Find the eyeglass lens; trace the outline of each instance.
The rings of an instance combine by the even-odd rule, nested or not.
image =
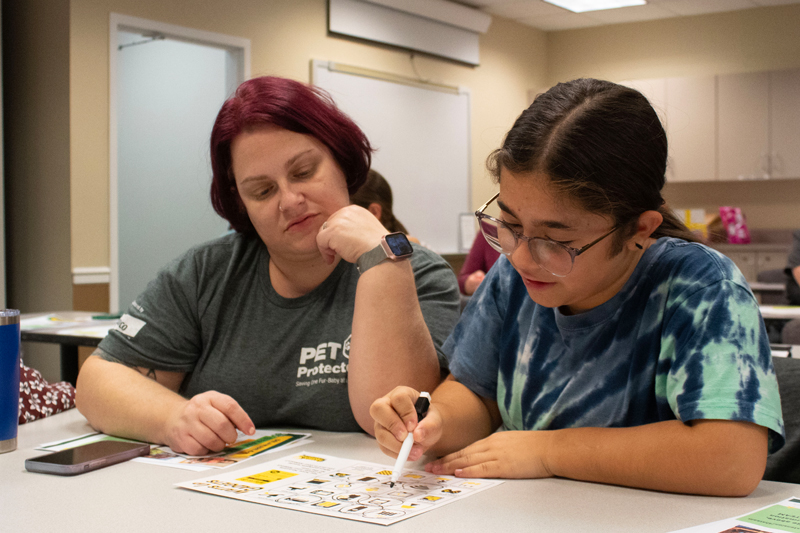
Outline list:
[[[565,276],[571,272],[573,265],[573,257],[566,248],[555,242],[539,238],[531,238],[527,243],[532,258],[540,267],[557,276]],[[506,255],[512,254],[518,245],[519,237],[507,226],[484,217],[480,222],[481,230],[488,243],[498,251]]]

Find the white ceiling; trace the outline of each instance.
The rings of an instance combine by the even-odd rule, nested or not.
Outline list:
[[[732,11],[768,6],[792,4],[800,4],[800,0],[647,0],[647,5],[581,13],[574,13],[540,0],[454,0],[461,4],[477,8],[486,13],[506,18],[546,31],[553,31],[668,18]]]

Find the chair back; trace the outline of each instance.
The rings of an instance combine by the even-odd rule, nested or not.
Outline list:
[[[773,361],[779,386],[786,439],[785,445],[782,449],[768,457],[766,469],[763,479],[767,480],[794,483],[800,483],[800,359],[774,357]]]
[[[791,345],[800,345],[800,319],[793,319],[786,323],[781,330],[781,343]],[[799,353],[796,357],[800,357]]]
[[[765,291],[761,292],[760,297],[761,304],[766,305],[789,305],[789,301],[786,292],[785,288],[779,292]],[[758,272],[757,277],[757,282],[768,283],[779,283],[785,285],[787,280],[785,272],[781,269],[771,269]]]

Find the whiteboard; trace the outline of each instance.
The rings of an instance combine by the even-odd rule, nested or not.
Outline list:
[[[371,77],[341,71],[335,63],[324,61],[312,61],[312,82],[330,93],[337,105],[359,125],[377,150],[373,156],[372,168],[381,173],[391,185],[394,199],[393,212],[411,234],[438,254],[461,253],[459,234],[461,213],[470,212],[470,96],[468,90],[444,91],[433,85],[411,84],[395,79]]]

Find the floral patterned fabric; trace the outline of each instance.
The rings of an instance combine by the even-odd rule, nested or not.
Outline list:
[[[19,425],[42,418],[73,408],[75,404],[75,389],[69,382],[62,382],[51,384],[44,380],[40,372],[26,366],[20,360],[20,387],[19,410]]]

